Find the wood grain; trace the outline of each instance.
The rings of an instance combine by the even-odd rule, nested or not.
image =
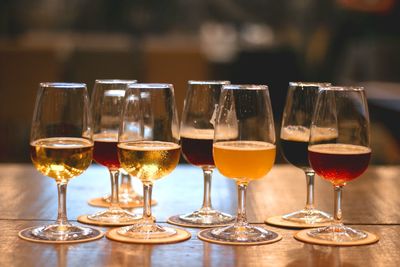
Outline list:
[[[380,241],[376,244],[359,247],[330,247],[305,244],[297,241],[293,238],[294,230],[267,227],[282,235],[283,239],[277,243],[261,246],[231,246],[212,244],[200,241],[196,236],[198,229],[188,229],[192,235],[191,239],[183,243],[164,245],[138,245],[121,243],[104,238],[100,240],[88,243],[65,245],[37,244],[18,239],[17,232],[24,228],[48,223],[56,217],[57,201],[55,182],[41,175],[30,164],[0,164],[0,227],[1,231],[0,240],[0,266],[91,266],[257,266],[398,266],[400,262],[400,214],[397,210],[400,206],[400,167],[371,166],[363,176],[347,185],[344,192],[344,219],[354,227],[380,235]],[[252,222],[261,223],[266,217],[292,211],[303,206],[305,198],[305,180],[301,172],[288,165],[276,166],[265,178],[250,185],[248,195],[248,216]],[[155,183],[154,196],[159,203],[152,211],[162,225],[170,215],[192,211],[201,205],[203,184],[200,170],[182,164],[170,176]],[[94,212],[100,209],[89,206],[86,202],[89,198],[100,196],[110,190],[107,172],[103,167],[92,166],[83,175],[72,180],[68,190],[68,215],[73,222],[78,215]],[[213,205],[226,212],[234,213],[236,205],[236,190],[233,182],[216,173],[213,183]],[[318,177],[316,187],[316,197],[319,207],[329,212],[332,208],[332,189],[330,185]]]

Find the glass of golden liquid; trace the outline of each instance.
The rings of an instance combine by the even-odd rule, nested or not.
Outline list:
[[[58,189],[58,213],[57,220],[53,224],[30,228],[23,236],[33,239],[58,242],[81,241],[92,238],[101,233],[97,230],[92,228],[73,225],[68,222],[66,212],[66,191],[69,180],[83,173],[91,165],[93,150],[93,138],[92,125],[89,107],[89,102],[86,85],[78,83],[41,83],[37,95],[32,124],[30,142],[31,159],[36,169],[43,174],[54,179]]]
[[[122,168],[131,175],[140,179],[143,185],[144,204],[142,219],[132,225],[124,227],[118,229],[117,233],[123,236],[136,239],[160,239],[172,236],[177,233],[174,228],[157,225],[151,211],[151,199],[153,184],[156,180],[160,179],[171,173],[177,165],[180,157],[179,130],[178,120],[174,97],[173,85],[167,84],[142,84],[138,83],[129,85],[125,95],[125,101],[122,113],[120,126],[118,148],[118,156]],[[142,99],[146,97],[146,102]]]
[[[236,181],[238,192],[238,202],[237,215],[235,223],[226,227],[216,228],[210,232],[213,237],[223,241],[244,243],[255,242],[262,242],[276,239],[278,235],[262,227],[257,227],[249,224],[246,217],[245,201],[246,197],[246,189],[251,181],[260,179],[266,176],[274,164],[276,151],[275,140],[275,134],[272,110],[269,96],[268,87],[264,85],[224,85],[220,97],[216,121],[213,149],[213,153],[215,164],[221,174]]]

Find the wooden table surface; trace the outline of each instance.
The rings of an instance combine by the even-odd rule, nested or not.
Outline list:
[[[55,219],[57,210],[57,198],[55,181],[40,175],[31,164],[0,164],[0,266],[201,266],[400,266],[400,167],[380,166],[370,166],[367,172],[358,179],[348,184],[344,189],[343,210],[345,223],[378,234],[381,239],[377,244],[355,247],[334,247],[305,244],[297,241],[292,236],[297,231],[267,226],[282,235],[283,239],[276,243],[259,246],[233,246],[210,244],[197,239],[197,229],[188,229],[192,235],[190,240],[176,244],[162,245],[137,245],[121,243],[104,238],[92,242],[68,245],[38,244],[19,239],[17,233],[24,228],[48,223]],[[247,199],[247,207],[249,222],[261,224],[267,217],[293,211],[303,207],[305,199],[305,180],[301,171],[288,165],[276,165],[264,179],[250,184]],[[201,206],[203,186],[200,169],[181,164],[172,174],[156,182],[153,191],[154,197],[159,203],[152,210],[159,223],[164,224],[169,216],[192,211]],[[68,186],[67,200],[68,218],[75,223],[79,215],[92,213],[102,209],[87,205],[88,199],[104,195],[109,191],[109,179],[105,168],[92,165],[83,175],[72,180]],[[234,182],[215,173],[213,181],[212,199],[215,208],[234,214],[236,206],[236,188]],[[333,208],[333,195],[331,185],[321,179],[316,179],[316,200],[318,208],[331,212]],[[140,182],[135,181],[135,187],[141,192]],[[139,208],[135,212],[142,213]]]

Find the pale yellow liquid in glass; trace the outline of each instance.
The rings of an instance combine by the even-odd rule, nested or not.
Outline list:
[[[213,155],[216,167],[217,167],[220,173],[229,178],[234,179],[241,183],[248,183],[249,181],[259,179],[265,176],[270,170],[274,164],[276,152],[276,145],[267,142],[257,141],[224,141],[220,142],[214,143],[213,148]]]
[[[88,168],[92,161],[93,143],[89,140],[82,138],[75,138],[58,137],[54,138],[48,138],[36,140],[31,143],[31,159],[36,169],[45,175],[55,179],[59,183],[66,183],[70,179],[81,174]]]
[[[137,177],[143,182],[152,182],[167,175],[175,169],[179,161],[180,153],[180,145],[170,142],[148,141],[139,141],[137,142],[126,142],[118,144],[118,154],[121,165],[121,167],[131,175]]]

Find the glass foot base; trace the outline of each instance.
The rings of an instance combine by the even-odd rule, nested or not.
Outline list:
[[[333,220],[332,216],[327,213],[324,212],[316,209],[305,209],[298,211],[287,214],[282,216],[282,219],[298,223],[310,224],[323,223],[332,222]]]
[[[94,229],[87,227],[83,227],[72,225],[62,225],[52,224],[50,225],[42,226],[35,228],[30,229],[31,238],[32,237],[42,240],[53,241],[67,241],[84,240],[92,238],[97,232],[94,231]]]
[[[353,229],[342,224],[336,224],[325,227],[314,229],[307,232],[307,235],[313,238],[330,241],[335,242],[348,242],[355,241],[367,238],[368,235],[364,232],[359,230]]]
[[[120,223],[131,222],[133,223],[142,218],[138,215],[122,209],[108,209],[108,210],[95,213],[95,214],[86,217],[90,220],[101,222],[110,223]]]
[[[229,223],[234,222],[232,221],[236,218],[234,216],[215,210],[211,210],[205,211],[199,210],[188,214],[180,215],[179,217],[182,221],[187,222],[192,224],[207,225],[211,225]]]
[[[121,228],[116,232],[120,235],[136,239],[160,239],[170,237],[177,234],[177,231],[173,228],[167,227],[163,227],[156,224],[146,224],[139,223]]]
[[[265,228],[253,226],[248,224],[244,225],[235,225],[237,224],[225,227],[213,229],[210,234],[215,238],[226,241],[233,242],[256,242],[267,241],[275,239],[277,235],[276,233],[266,230]]]

